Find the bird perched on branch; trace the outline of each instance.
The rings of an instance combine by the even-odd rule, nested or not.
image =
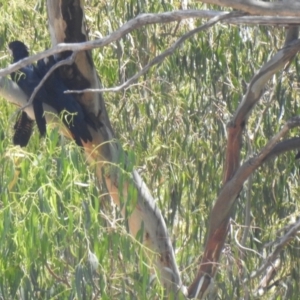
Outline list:
[[[12,80],[16,82],[21,89],[26,95],[29,98],[40,81],[39,77],[36,73],[33,65],[29,65],[22,68],[18,71],[11,74]],[[32,132],[32,121],[24,111],[19,116],[15,125],[15,134],[13,140],[15,144],[22,146],[26,146],[28,142]],[[46,132],[46,122],[44,114],[43,105],[43,100],[48,97],[46,92],[42,87],[38,92],[33,100],[33,108],[36,122],[41,136],[44,136]],[[29,56],[28,48],[21,41],[15,41],[8,44],[8,46],[13,56],[13,62],[15,63]]]
[[[67,89],[62,79],[58,68],[49,76],[37,93],[33,101],[33,105],[36,121],[41,135],[44,135],[46,131],[46,123],[43,113],[43,102],[52,107],[58,112],[67,128],[69,129],[77,145],[82,146],[82,140],[85,142],[93,140],[87,125],[88,121],[83,108],[77,101],[74,95],[64,93]],[[29,98],[34,90],[48,72],[57,62],[53,56],[46,59],[39,60],[36,66],[32,65],[20,69],[20,77],[17,72],[12,74],[12,78],[25,93]],[[31,135],[32,129],[32,122],[27,115],[26,112],[22,112],[14,126],[15,132],[13,141],[15,145],[26,146]],[[28,56],[28,51],[26,45],[19,41],[15,41],[8,44],[13,55],[14,63]]]
[[[82,146],[81,139],[85,142],[93,140],[88,128],[87,123],[93,126],[86,116],[84,109],[76,99],[74,95],[63,93],[68,89],[64,83],[60,75],[59,68],[57,68],[47,79],[45,82],[44,87],[48,94],[51,98],[52,102],[48,103],[46,100],[46,103],[53,107],[57,110],[66,126],[68,127],[77,145]],[[38,61],[37,63],[36,70],[40,77],[43,78],[48,72],[58,61],[52,56]]]

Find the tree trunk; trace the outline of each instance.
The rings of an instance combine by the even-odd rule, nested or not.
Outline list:
[[[96,168],[96,172],[99,182],[104,180],[110,195],[115,203],[121,210],[128,223],[130,232],[134,237],[142,231],[144,244],[152,251],[156,253],[153,260],[160,273],[162,282],[170,293],[176,294],[183,289],[172,246],[165,222],[148,189],[140,176],[126,156],[121,146],[116,139],[107,114],[103,97],[101,93],[84,93],[79,96],[78,100],[85,108],[98,129],[89,128],[93,138],[92,142],[84,143],[85,153],[90,163]],[[83,42],[87,40],[87,34],[84,16],[83,2],[78,0],[62,1],[47,0],[47,5],[50,33],[53,46],[59,43],[68,43]],[[65,76],[69,89],[101,88],[101,82],[94,67],[90,50],[77,53],[74,65],[65,67],[62,73]],[[128,215],[128,206],[133,206],[130,211]]]

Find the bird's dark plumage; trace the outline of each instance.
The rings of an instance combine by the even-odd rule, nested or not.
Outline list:
[[[63,93],[68,89],[65,85],[60,75],[59,69],[58,67],[47,79],[34,98],[33,105],[36,121],[41,135],[44,135],[46,130],[46,123],[43,114],[43,108],[42,104],[45,103],[56,109],[62,118],[63,122],[69,129],[78,145],[82,146],[82,140],[85,142],[92,140],[92,137],[87,127],[86,122],[89,123],[83,108],[73,95]],[[50,68],[58,62],[52,55],[51,57],[44,59],[38,61],[36,66],[31,65],[23,68],[22,67],[20,77],[17,72],[12,74],[12,78],[25,93],[29,97],[30,97],[34,89],[40,82],[50,69]],[[16,62],[28,56],[28,52],[27,48],[22,42],[14,41],[9,44],[9,47],[13,54],[14,62]],[[17,141],[19,145],[27,145],[31,133],[26,134],[21,142],[20,136],[23,132],[19,129],[16,130],[17,139],[13,139]],[[20,120],[19,118],[14,128],[20,128],[19,124],[26,125],[29,129],[29,124],[22,113]]]
[[[40,82],[41,80],[37,73],[36,73],[33,65],[28,65],[28,66],[21,68],[19,72],[13,72],[11,75],[13,81],[15,81],[29,99],[35,88]],[[40,133],[43,137],[46,132],[46,122],[44,114],[43,105],[43,101],[48,98],[46,91],[42,88],[38,92],[33,101],[33,107],[35,118]],[[29,54],[26,45],[19,41],[15,41],[8,44],[8,46],[12,53],[13,58],[13,62],[17,62],[22,59],[26,58]]]
[[[62,118],[62,119],[65,124],[69,129],[72,134],[75,141],[79,146],[82,146],[81,138],[85,142],[92,140],[92,137],[87,127],[86,122],[86,117],[83,108],[72,94],[65,94],[64,92],[69,89],[65,85],[60,75],[59,68],[54,71],[46,81],[44,86],[46,90],[52,99],[52,103],[46,103],[50,105],[56,109]],[[51,67],[57,63],[57,62],[53,56],[43,60],[39,60],[37,63],[36,69],[40,77],[44,77]]]
[[[16,62],[25,58],[29,56],[28,48],[27,47],[23,42],[19,41],[14,41],[10,43],[9,42],[8,46],[10,50],[12,53],[14,62]]]
[[[15,133],[13,137],[13,141],[14,145],[18,145],[22,147],[25,147],[28,143],[31,136],[34,123],[34,121],[30,119],[26,113],[27,112],[22,111],[17,118],[17,120],[14,126]]]

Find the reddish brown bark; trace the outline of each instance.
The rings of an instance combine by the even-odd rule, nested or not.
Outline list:
[[[204,282],[199,292],[198,297],[202,297],[203,295],[208,289],[210,282],[210,278],[214,276],[217,269],[217,264],[227,236],[228,227],[231,211],[227,209],[228,205],[227,199],[219,198],[212,209],[209,230],[206,247],[200,265],[197,276],[192,284],[189,288],[189,295],[193,297],[196,296],[195,291],[197,291],[199,283],[201,277],[205,276]],[[225,168],[223,180],[223,184],[224,184],[231,179],[240,165],[240,154],[242,135],[244,121],[237,125],[230,122],[227,128],[228,135]],[[215,219],[216,216],[220,216],[222,220],[219,217]],[[227,211],[227,213],[223,214]]]
[[[240,168],[240,153],[242,145],[242,133],[248,117],[253,108],[260,98],[263,92],[264,86],[274,73],[282,69],[294,56],[298,52],[300,44],[299,39],[279,51],[275,56],[269,60],[253,78],[249,85],[246,93],[237,109],[232,121],[228,124],[227,131],[228,135],[225,165],[224,168],[223,187],[215,204],[212,209],[210,216],[209,229],[207,240],[203,256],[195,279],[188,289],[188,294],[190,298],[195,298],[202,299],[209,290],[210,285],[217,269],[219,259],[227,236],[229,221],[233,213],[233,209],[235,201],[245,181],[252,172],[263,162],[264,158],[275,146],[278,138],[286,132],[293,123],[293,121],[275,138],[276,142],[270,144],[263,149],[264,155],[258,155],[255,162],[250,160]],[[239,171],[240,175],[235,176]]]

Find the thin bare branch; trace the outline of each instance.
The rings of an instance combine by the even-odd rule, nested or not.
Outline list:
[[[247,183],[246,201],[245,210],[245,220],[244,229],[241,241],[240,245],[245,246],[250,230],[251,216],[251,194],[253,183],[253,178],[252,174],[251,174]],[[244,253],[243,250],[242,253]]]
[[[60,61],[50,68],[50,69],[43,78],[40,82],[35,88],[33,92],[28,100],[28,103],[20,108],[17,112],[18,112],[25,109],[25,108],[30,106],[31,105],[32,105],[33,100],[37,93],[46,81],[55,70],[61,66],[66,65],[71,65],[75,60],[77,53],[78,52],[73,52],[71,56],[66,59]]]
[[[270,16],[244,16],[242,17],[233,18],[231,19],[222,21],[222,23],[228,24],[239,25],[264,25],[268,26],[291,25],[298,25],[300,21],[298,17],[292,17],[286,16],[288,17]]]
[[[258,252],[251,248],[246,247],[239,242],[238,237],[239,229],[238,229],[235,234],[235,237],[234,238],[237,245],[242,251],[243,249],[243,252],[247,251],[252,252],[258,256],[262,257],[262,255]]]
[[[265,276],[262,278],[256,292],[256,295],[260,296],[264,295],[266,291],[271,287],[269,285],[272,280],[273,280],[281,265],[281,260],[278,256],[273,263],[267,268]],[[272,284],[271,285],[272,287]]]
[[[300,17],[300,4],[290,1],[288,5],[283,2],[269,2],[254,0],[202,0],[201,2],[205,3],[218,5],[222,7],[229,7],[238,10],[244,11],[250,14],[255,15],[283,16],[287,16]]]
[[[262,95],[263,89],[268,80],[277,72],[282,69],[285,65],[291,61],[295,55],[300,49],[300,40],[297,39],[289,44],[274,55],[259,71],[253,78],[248,86],[247,91],[233,117],[233,124],[244,122],[247,117],[250,113]]]
[[[167,23],[171,22],[180,21],[189,18],[198,17],[199,15],[197,10],[179,10],[181,11],[170,12],[158,14],[142,14],[124,24],[120,28],[103,38],[93,41],[89,41],[82,43],[61,43],[43,52],[24,59],[4,69],[0,70],[0,77],[7,75],[12,72],[18,70],[18,69],[43,58],[62,52],[67,51],[84,51],[89,50],[94,48],[103,47],[109,44],[118,40],[127,34],[146,25],[161,23]],[[222,14],[225,15],[229,13],[225,12]],[[209,12],[206,16],[209,17]],[[201,14],[203,17],[203,12]]]
[[[206,23],[183,35],[169,48],[149,62],[145,67],[132,77],[122,84],[116,87],[110,88],[95,89],[75,90],[70,90],[66,93],[72,93],[95,92],[118,92],[128,87],[134,83],[137,79],[143,75],[153,66],[160,63],[167,57],[173,54],[177,48],[181,46],[186,40],[195,34],[205,30],[211,27],[217,23],[223,20],[231,18],[242,14],[239,12],[233,12],[228,14],[217,16],[213,18]]]
[[[69,288],[71,288],[71,286],[67,280],[67,279],[59,277],[60,276],[56,275],[54,271],[50,268],[47,262],[45,264],[46,268],[49,272],[57,281],[62,283],[66,285]]]
[[[300,228],[300,220],[299,220],[293,224],[287,233],[280,238],[274,250],[266,259],[263,265],[256,271],[251,274],[250,279],[251,279],[255,278],[259,276],[275,261],[279,254],[282,250],[293,238]]]
[[[279,142],[265,158],[265,161],[273,158],[279,156],[279,155],[292,150],[299,150],[300,148],[300,138],[298,137],[294,138],[293,138]]]
[[[45,51],[24,59],[4,69],[0,70],[0,77],[5,76],[18,69],[43,58],[65,51],[83,51],[106,46],[120,39],[127,34],[135,30],[147,25],[162,23],[178,22],[190,18],[212,18],[228,14],[227,12],[195,10],[179,10],[179,11],[160,13],[162,14],[142,14],[124,24],[120,28],[103,38],[83,43],[61,43]],[[257,24],[276,25],[299,24],[300,22],[298,18],[288,17],[252,17],[248,16],[244,17],[237,15],[236,17],[221,20],[226,23],[237,24],[248,24],[259,25]]]

